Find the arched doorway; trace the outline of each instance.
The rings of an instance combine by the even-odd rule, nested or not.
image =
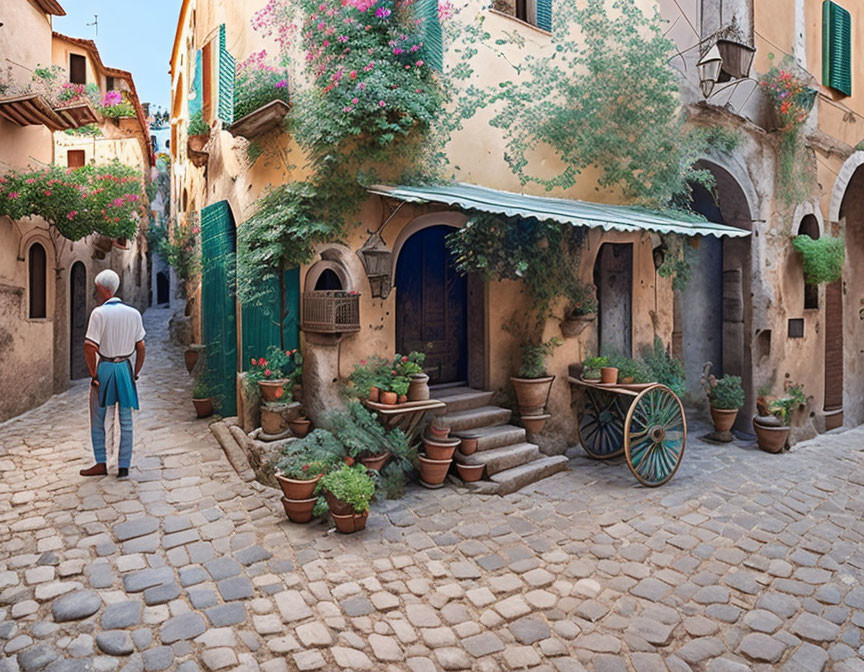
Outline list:
[[[755,405],[752,380],[751,339],[751,254],[749,237],[731,237],[700,236],[685,242],[685,250],[693,273],[684,290],[675,294],[675,342],[679,342],[687,381],[687,402],[695,404],[706,404],[700,381],[703,365],[709,361],[713,364],[712,372],[717,376],[728,374],[740,376],[746,393],[745,411],[739,414],[735,427],[748,432],[751,412]],[[692,185],[691,209],[701,214],[709,221],[750,231],[752,224],[751,202],[741,184],[727,169],[711,161],[699,161],[696,167],[710,171],[715,180],[715,188],[710,191],[699,185]]]
[[[820,235],[820,231],[819,222],[814,214],[807,214],[802,218],[796,235],[806,235],[815,240],[819,239]],[[808,284],[804,278],[804,292],[803,290],[804,301],[803,310],[814,310],[819,308],[819,290],[818,285]],[[803,266],[802,264],[802,280],[803,278]]]
[[[75,380],[84,378],[89,375],[84,357],[84,342],[88,320],[87,301],[87,274],[85,265],[79,260],[72,265],[70,273],[70,301],[69,305],[70,313],[69,321],[70,327],[70,379]]]
[[[594,283],[597,289],[599,352],[606,355],[616,353],[632,357],[632,325],[633,247],[632,243],[604,243],[600,248],[594,265]]]
[[[156,276],[157,286],[157,304],[161,305],[169,303],[170,299],[170,283],[168,275],[165,271],[159,271]]]
[[[415,232],[404,242],[398,255],[395,277],[396,293],[396,351],[402,353],[420,351],[426,354],[425,368],[433,384],[462,382],[468,380],[468,279],[457,272],[445,241],[446,236],[454,230],[450,225],[433,225]]]

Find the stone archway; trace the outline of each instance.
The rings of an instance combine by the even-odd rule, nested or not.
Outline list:
[[[680,342],[687,380],[687,398],[693,404],[705,404],[700,382],[702,367],[706,361],[712,361],[714,375],[727,374],[741,376],[746,394],[745,411],[740,414],[737,423],[739,429],[749,431],[748,423],[754,403],[751,350],[751,243],[749,237],[736,238],[703,236],[687,241],[687,253],[694,271],[687,287],[676,295],[675,326],[674,342]],[[692,208],[710,221],[750,231],[755,210],[755,191],[746,175],[739,177],[741,169],[713,159],[698,160],[696,167],[711,171],[716,183],[711,192],[702,187],[694,186]]]

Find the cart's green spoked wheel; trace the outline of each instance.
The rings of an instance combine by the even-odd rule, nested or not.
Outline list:
[[[579,425],[579,436],[581,444],[590,457],[597,459],[607,459],[621,454],[624,449],[624,420],[626,413],[626,406],[622,401],[621,395],[592,388],[586,388],[584,392],[584,406]],[[627,401],[632,397],[626,397]]]
[[[676,395],[665,386],[657,385],[642,392],[636,397],[627,414],[624,429],[624,444],[626,460],[632,472],[641,483],[650,487],[658,487],[671,479],[682,461],[686,442],[686,420],[682,404]]]

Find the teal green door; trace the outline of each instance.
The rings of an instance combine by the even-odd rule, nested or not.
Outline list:
[[[242,309],[242,335],[243,369],[248,370],[252,358],[258,358],[265,354],[269,346],[274,345],[280,346],[287,350],[297,348],[299,343],[299,268],[284,272],[284,290],[280,285],[275,274],[267,280],[267,295],[260,305],[244,305]],[[283,295],[285,316],[280,339],[280,329]]]
[[[224,201],[204,208],[201,213],[202,264],[202,291],[201,302],[203,342],[206,348],[207,375],[214,394],[221,402],[221,414],[226,417],[236,415],[237,336],[235,275],[232,268],[235,261],[236,237],[234,220],[228,203]]]

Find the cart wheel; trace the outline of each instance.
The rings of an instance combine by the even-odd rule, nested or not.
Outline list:
[[[589,456],[596,459],[608,459],[621,454],[624,450],[624,419],[626,412],[626,408],[622,403],[622,399],[620,395],[587,387],[584,392],[584,404],[582,416],[579,425],[579,436],[581,445]]]
[[[637,396],[628,411],[624,427],[624,446],[627,463],[633,473],[642,484],[651,487],[661,486],[673,477],[682,460],[686,442],[686,420],[682,404],[676,395],[665,386],[657,385],[642,392]]]

